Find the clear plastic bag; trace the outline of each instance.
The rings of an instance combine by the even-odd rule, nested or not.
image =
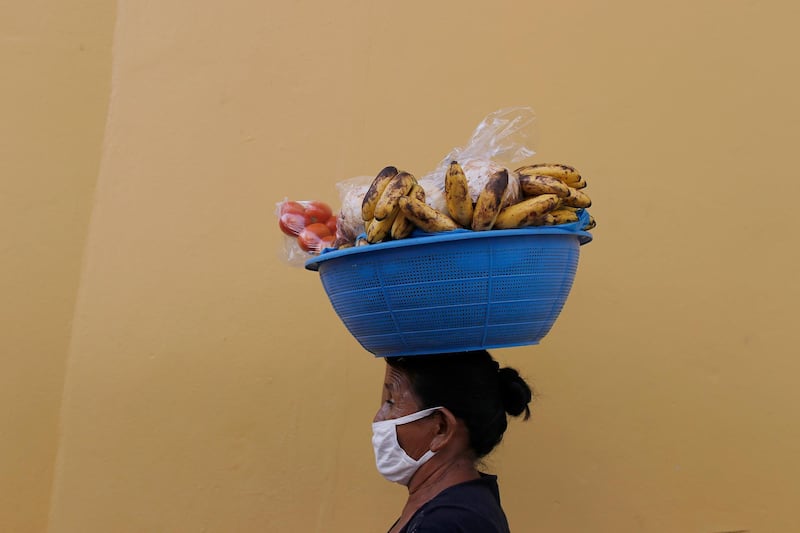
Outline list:
[[[334,247],[339,234],[338,227],[338,217],[327,203],[313,200],[295,201],[285,199],[275,205],[275,214],[278,219],[278,225],[283,235],[281,255],[286,262],[293,266],[303,266],[308,259],[321,253],[324,249]]]
[[[341,181],[336,184],[339,193],[341,205],[338,222],[337,246],[354,244],[359,236],[365,233],[365,224],[362,218],[362,201],[375,176],[360,176]]]
[[[523,107],[504,108],[489,114],[475,129],[468,143],[464,146],[452,149],[441,161],[435,169],[422,177],[420,181],[436,186],[442,195],[444,190],[444,177],[451,161],[458,161],[463,168],[469,184],[470,195],[475,202],[493,171],[504,168],[509,170],[509,182],[504,199],[504,205],[509,205],[518,201],[522,197],[518,178],[512,171],[519,163],[535,155],[534,147],[536,134],[535,123],[535,115],[531,107]],[[442,198],[441,205],[431,205],[443,212],[447,212]],[[426,193],[434,189],[426,187]]]
[[[418,182],[425,191],[425,200],[427,204],[444,213],[448,213],[444,193],[445,175],[451,161],[455,160],[460,163],[467,178],[471,197],[475,202],[492,172],[506,167],[509,177],[503,204],[510,205],[520,200],[522,193],[518,178],[513,171],[521,162],[535,155],[535,116],[531,107],[509,107],[491,113],[480,122],[466,145],[454,148],[443,158],[434,170],[418,177]],[[286,235],[282,252],[284,258],[290,265],[303,266],[309,258],[329,248],[341,248],[360,245],[366,230],[361,216],[363,199],[375,176],[359,176],[336,182],[341,204],[339,212],[333,215],[336,220],[334,238],[315,240],[307,235],[301,237],[299,229],[284,228],[288,224],[281,219],[282,229]],[[287,205],[294,203],[307,207],[320,202],[291,202],[285,200],[276,205],[276,215],[283,218]]]

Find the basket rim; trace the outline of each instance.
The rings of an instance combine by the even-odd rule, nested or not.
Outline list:
[[[581,246],[594,240],[592,234],[587,231],[555,226],[537,226],[500,230],[476,231],[465,229],[458,229],[446,232],[434,233],[415,232],[409,238],[387,241],[368,245],[341,249],[324,249],[320,254],[309,259],[305,263],[305,270],[318,271],[320,263],[346,256],[379,251],[394,248],[398,248],[450,241],[509,237],[527,235],[552,235],[577,237]]]

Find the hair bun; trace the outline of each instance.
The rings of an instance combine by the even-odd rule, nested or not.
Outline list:
[[[500,386],[500,392],[504,410],[509,414],[516,417],[523,414],[526,421],[530,416],[530,411],[529,404],[532,399],[532,391],[530,387],[514,368],[506,367],[499,369],[498,374]]]

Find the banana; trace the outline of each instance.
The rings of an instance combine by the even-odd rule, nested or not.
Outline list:
[[[390,180],[383,191],[375,206],[373,215],[374,219],[381,221],[390,218],[393,220],[398,208],[398,202],[399,198],[408,194],[417,179],[410,173],[401,171]]]
[[[408,219],[404,212],[398,210],[398,212],[391,227],[390,234],[393,239],[400,239],[408,237],[413,231],[415,227],[414,223]],[[425,190],[420,184],[414,184],[408,196],[416,199],[424,203],[425,201]]]
[[[460,164],[456,161],[452,161],[447,171],[445,178],[445,193],[446,205],[451,218],[460,225],[467,228],[471,226],[473,215],[473,205],[466,176]]]
[[[428,233],[434,233],[459,229],[458,224],[446,215],[413,196],[402,196],[398,202],[400,211],[419,228]]]
[[[547,213],[539,217],[532,222],[531,226],[546,225],[554,225],[555,221],[554,217],[549,213]]]
[[[392,226],[397,214],[395,213],[394,215],[387,217],[381,220],[374,218],[367,224],[366,231],[366,241],[371,244],[377,243],[387,239],[390,235]]]
[[[569,196],[569,188],[564,182],[556,178],[550,176],[538,175],[520,175],[519,178],[520,185],[525,195],[532,196],[547,194],[555,194],[561,198]]]
[[[553,219],[553,224],[562,224],[566,223],[575,222],[579,220],[577,212],[567,208],[558,208],[549,212]]]
[[[583,227],[583,230],[586,231],[590,230],[596,227],[596,221],[592,215],[590,213],[589,217],[589,221],[586,226]]]
[[[583,191],[570,187],[569,190],[569,196],[563,199],[563,204],[570,207],[583,208],[591,207],[592,202],[589,196]]]
[[[505,208],[500,212],[494,224],[494,229],[507,229],[523,227],[533,225],[541,217],[557,208],[560,204],[560,199],[554,194],[546,194],[529,198]]]
[[[472,230],[477,231],[490,230],[494,225],[502,206],[504,194],[508,185],[508,171],[504,168],[493,173],[488,179],[475,204],[471,226]]]
[[[573,184],[569,185],[576,189],[581,189],[586,188],[587,184],[586,180],[582,177],[580,177],[580,178],[577,182],[571,183]]]
[[[398,171],[396,167],[392,166],[387,166],[378,173],[364,196],[362,203],[362,220],[369,222],[374,216],[374,211],[377,203],[388,183],[397,175]]]
[[[548,176],[556,178],[571,186],[581,181],[581,177],[578,171],[573,167],[561,164],[539,164],[527,165],[519,168],[515,171],[521,176],[525,175],[529,176],[540,175]]]

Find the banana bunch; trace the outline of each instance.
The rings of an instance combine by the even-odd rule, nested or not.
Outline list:
[[[412,198],[416,201],[424,203],[425,195],[423,188],[418,184],[416,178],[408,172],[400,171],[394,166],[388,166],[380,171],[365,194],[362,204],[362,216],[365,226],[367,243],[378,243],[388,238],[397,239],[408,237],[415,227],[400,210],[400,200]]]
[[[555,225],[579,221],[577,210],[588,208],[593,204],[584,190],[588,184],[575,168],[567,165],[543,163],[523,166],[513,171],[519,180],[524,199],[520,202],[506,209],[511,213],[515,213],[517,218],[521,216],[516,212],[523,211],[531,214],[523,220],[523,225]],[[588,223],[584,230],[593,229],[597,224],[590,214]]]
[[[467,180],[463,170],[457,161],[451,161],[445,177],[445,195],[447,208],[451,219],[461,227],[479,231],[518,228],[530,226],[555,225],[579,221],[578,209],[591,207],[591,198],[582,190],[588,185],[574,167],[558,164],[538,164],[523,166],[513,172],[513,176],[518,179],[523,198],[509,205],[503,205],[510,179],[507,169],[502,169],[492,172],[473,205],[469,192]],[[585,229],[592,229],[596,224],[590,215],[590,221]]]
[[[425,192],[414,176],[393,166],[387,166],[374,178],[362,201],[362,216],[366,232],[364,241],[355,245],[371,244],[390,239],[401,239],[409,236],[416,227],[430,234],[463,228],[477,231],[518,228],[541,225],[554,225],[578,221],[578,209],[591,207],[591,200],[583,190],[587,183],[573,167],[556,164],[539,164],[523,166],[513,172],[513,177],[519,180],[522,196],[521,200],[505,206],[506,192],[511,178],[506,168],[494,170],[488,177],[474,204],[470,193],[468,180],[461,165],[456,161],[451,161],[444,178],[444,191],[447,213],[438,210],[426,203]],[[590,215],[590,222],[584,229],[592,229],[596,224]]]

